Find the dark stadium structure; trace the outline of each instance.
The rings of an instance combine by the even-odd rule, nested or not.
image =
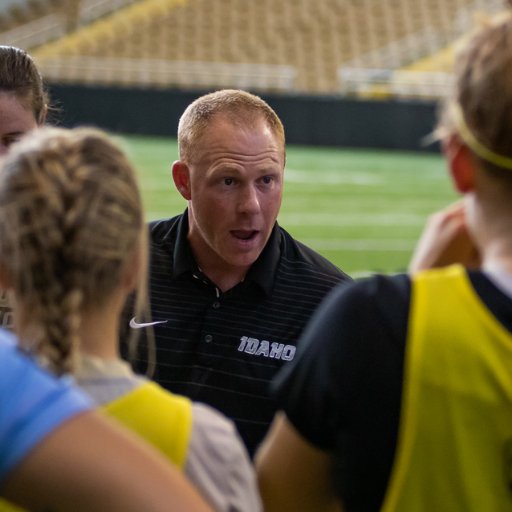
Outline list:
[[[419,151],[437,149],[423,142],[434,126],[437,100],[443,97],[451,79],[450,69],[453,44],[473,26],[476,12],[495,13],[504,7],[503,0],[264,0],[256,2],[245,0],[4,0],[0,5],[0,43],[20,46],[32,54],[48,84],[54,101],[63,106],[59,119],[63,125],[92,124],[120,132],[154,135],[175,135],[178,116],[191,100],[206,91],[229,87],[245,89],[263,96],[276,110],[285,123],[289,143],[332,146],[404,149]]]

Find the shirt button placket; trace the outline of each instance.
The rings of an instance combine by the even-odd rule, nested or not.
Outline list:
[[[221,305],[219,300],[218,300],[220,296],[220,292],[217,287],[216,290],[216,300],[212,303],[212,307],[214,310],[219,309]],[[213,340],[213,335],[207,333],[204,337],[204,341],[207,343],[211,343]]]

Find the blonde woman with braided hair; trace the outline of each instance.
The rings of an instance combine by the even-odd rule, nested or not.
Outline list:
[[[43,364],[59,375],[73,373],[79,385],[110,414],[151,442],[185,473],[216,510],[244,511],[261,510],[254,474],[247,454],[233,424],[215,410],[164,390],[144,377],[136,376],[119,355],[118,338],[120,315],[128,295],[146,280],[146,235],[142,203],[133,168],[123,151],[104,132],[84,128],[71,130],[42,127],[11,147],[0,174],[0,282],[12,297],[15,330],[23,349],[38,356]]]
[[[34,511],[86,512],[181,512],[185,511],[208,512],[212,510],[188,481],[164,456],[125,428],[95,411],[87,397],[73,386],[69,379],[58,379],[41,368],[30,358],[21,353],[11,333],[0,328],[0,497],[0,512],[19,512],[21,506]]]
[[[300,343],[298,357],[285,368],[273,385],[281,410],[257,456],[258,477],[266,511],[315,510],[437,512],[500,512],[512,509],[512,14],[507,12],[473,32],[456,54],[454,89],[443,109],[439,130],[444,154],[455,189],[461,194],[461,201],[431,219],[407,275],[375,276],[333,292],[311,321]]]

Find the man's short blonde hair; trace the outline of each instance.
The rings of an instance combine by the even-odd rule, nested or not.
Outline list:
[[[226,89],[201,96],[189,105],[180,119],[178,129],[178,142],[180,159],[188,163],[193,159],[194,151],[205,131],[217,116],[225,116],[236,125],[247,126],[252,126],[261,120],[264,120],[282,146],[284,155],[285,147],[285,137],[284,128],[281,121],[273,109],[260,97],[242,90]]]

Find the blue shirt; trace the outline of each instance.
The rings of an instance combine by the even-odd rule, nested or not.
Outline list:
[[[14,337],[5,330],[0,329],[0,481],[47,435],[71,417],[91,407],[89,399],[79,391],[74,389],[68,379],[53,377],[38,367],[36,363],[19,351]]]

